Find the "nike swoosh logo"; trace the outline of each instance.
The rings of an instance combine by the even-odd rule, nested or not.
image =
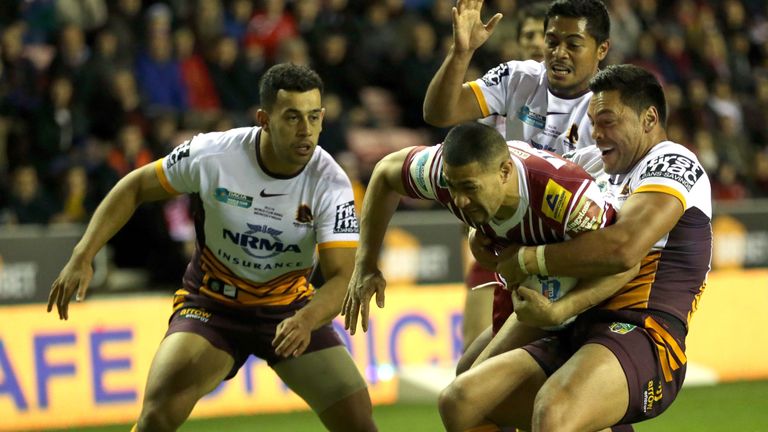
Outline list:
[[[265,191],[263,188],[261,192],[260,191],[260,196],[265,198],[272,197],[283,196],[288,194],[274,194],[265,192]]]

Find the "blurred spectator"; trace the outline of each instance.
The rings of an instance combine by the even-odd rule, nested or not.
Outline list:
[[[290,37],[282,40],[279,44],[275,61],[277,63],[291,63],[299,65],[311,66],[311,60],[308,46],[304,39],[297,37]]]
[[[739,178],[740,177],[736,168],[730,163],[726,162],[721,164],[712,182],[712,195],[714,200],[723,201],[739,201],[745,199],[748,195],[747,190]]]
[[[250,74],[239,52],[239,47],[237,41],[230,37],[220,37],[214,48],[208,67],[212,80],[220,99],[223,108],[232,112],[245,112],[258,104],[258,77]]]
[[[89,125],[83,107],[73,100],[74,89],[72,81],[66,76],[54,76],[50,83],[46,100],[34,119],[35,125],[33,132],[35,138],[33,146],[34,156],[34,161],[39,173],[44,177],[49,173],[55,174],[63,169],[67,164],[67,159],[75,146],[83,142],[86,138]]]
[[[37,170],[32,165],[25,165],[17,168],[13,173],[11,195],[9,202],[9,223],[14,224],[47,224],[57,210],[53,204],[52,200],[48,193],[42,188],[38,176]]]
[[[219,36],[225,34],[225,14],[224,7],[221,0],[194,0],[195,6],[192,13],[192,28],[201,47],[209,47],[216,41]]]
[[[744,98],[744,113],[746,125],[752,141],[760,148],[764,148],[768,147],[768,70],[755,75],[755,88],[754,93]]]
[[[74,24],[64,25],[59,34],[58,43],[58,50],[50,67],[50,73],[54,75],[67,75],[71,77],[74,86],[82,91],[75,95],[79,102],[84,102],[90,94],[91,84],[87,81],[90,77],[86,66],[91,56],[91,49],[85,42],[85,36],[81,28]]]
[[[364,75],[360,73],[359,68],[350,56],[351,41],[345,34],[338,32],[329,32],[322,36],[319,42],[314,68],[323,79],[326,90],[339,96],[345,106],[359,104],[359,91],[366,83]]]
[[[141,130],[137,125],[127,124],[119,131],[117,145],[112,148],[109,153],[107,159],[109,165],[121,178],[133,170],[152,162],[155,158],[145,144]]]
[[[195,35],[189,27],[181,27],[174,32],[174,40],[176,55],[180,68],[182,81],[190,109],[194,111],[207,112],[216,112],[222,107],[206,63],[201,55],[197,53]]]
[[[170,35],[159,33],[150,35],[146,51],[139,55],[136,65],[136,78],[138,82],[147,107],[151,111],[158,111],[170,109],[180,112],[188,107],[187,95],[183,83],[180,64],[173,56]]]
[[[442,61],[442,57],[437,56],[437,40],[433,28],[425,22],[418,22],[411,29],[409,43],[410,50],[401,65],[400,76],[405,78],[401,84],[401,89],[396,93],[401,107],[423,107],[425,91],[434,75],[440,67]],[[424,127],[423,115],[420,109],[409,109],[404,112],[403,124],[408,127]]]
[[[279,45],[282,40],[297,35],[296,23],[291,15],[286,9],[285,0],[261,0],[262,7],[258,9],[249,22],[244,41],[246,45],[258,44],[264,48],[266,58],[270,61],[274,59]]]
[[[247,30],[249,22],[253,13],[253,2],[250,0],[231,0],[226,8],[224,16],[224,31],[225,35],[233,38],[239,41],[243,40]]]
[[[323,103],[325,111],[323,121],[323,130],[318,139],[318,145],[333,155],[339,154],[348,150],[348,146],[346,134],[346,128],[343,117],[343,102],[337,94],[330,92],[326,92],[323,96]]]
[[[141,0],[111,0],[107,22],[107,27],[116,37],[118,41],[118,55],[120,55],[122,61],[129,64],[133,62],[138,51],[139,41],[144,36],[144,29],[143,22],[140,18],[141,14]]]
[[[92,132],[95,137],[105,140],[113,140],[122,126],[128,123],[139,125],[146,131],[147,122],[144,107],[133,72],[129,69],[118,69],[112,76],[109,86],[96,94],[88,110],[92,126]]]
[[[100,27],[107,21],[107,6],[105,0],[56,0],[56,15],[59,22],[67,24],[73,24],[86,31],[90,31]]]
[[[59,223],[87,223],[90,214],[95,208],[97,203],[92,200],[92,196],[89,196],[87,174],[85,168],[79,165],[76,165],[69,168],[66,172],[61,183],[60,192],[61,211],[52,217],[52,222]]]

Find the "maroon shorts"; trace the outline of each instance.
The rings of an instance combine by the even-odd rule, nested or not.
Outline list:
[[[495,272],[482,267],[477,261],[473,261],[469,269],[465,278],[465,283],[467,288],[471,288],[480,285],[491,282],[497,282],[498,280]]]
[[[235,309],[223,305],[200,294],[185,294],[182,305],[176,308],[169,321],[169,327],[165,336],[178,332],[187,332],[201,335],[214,346],[230,354],[234,359],[234,364],[226,379],[232,378],[251,354],[263,359],[271,366],[286,359],[277,355],[271,345],[275,335],[277,325],[285,319],[292,316],[309,301],[303,301],[285,306],[270,306]],[[310,342],[304,353],[308,353],[343,344],[340,338],[330,324],[312,332]]]
[[[593,310],[580,315],[572,325],[550,337],[539,340],[523,347],[538,363],[549,377],[561,366],[583,345],[594,343],[607,347],[618,359],[625,373],[629,390],[629,406],[620,424],[634,423],[658,416],[674,401],[683,383],[686,371],[685,342],[686,329],[681,321],[666,313],[658,312],[623,310],[617,311]]]

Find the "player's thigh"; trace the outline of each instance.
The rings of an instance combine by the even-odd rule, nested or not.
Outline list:
[[[155,354],[149,373],[145,399],[157,402],[171,398],[183,398],[196,400],[214,389],[227,375],[233,367],[234,359],[230,354],[212,345],[207,339],[200,335],[188,332],[176,332],[168,335],[164,338]]]
[[[275,364],[272,367],[286,385],[306,401],[315,412],[322,413],[341,401],[367,388],[367,384],[359,372],[356,365],[343,345],[335,346],[307,353],[295,358],[288,359]],[[358,406],[353,408],[370,411],[370,400],[365,391],[365,397],[349,399],[349,403]]]
[[[583,346],[550,377],[542,387],[536,400],[534,423],[538,421],[538,416],[553,413],[548,409],[557,410],[557,414],[566,420],[573,430],[598,430],[609,427],[619,422],[626,413],[629,401],[629,390],[624,370],[615,354],[603,345],[592,343]]]
[[[456,369],[456,374],[459,375],[468,370],[469,370],[472,365],[478,357],[489,344],[493,337],[492,329],[489,324],[472,342],[465,350],[458,362]]]
[[[461,395],[459,401],[469,409],[480,412],[497,424],[529,428],[533,404],[536,394],[546,379],[546,375],[534,358],[524,349],[516,349],[492,357],[459,376],[454,381],[444,393],[454,391]]]
[[[491,325],[492,319],[493,290],[489,289],[485,289],[473,290],[469,289],[466,293],[464,307],[462,327],[464,347],[468,347],[483,331]]]

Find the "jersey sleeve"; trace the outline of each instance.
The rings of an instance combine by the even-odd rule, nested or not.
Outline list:
[[[568,237],[574,237],[584,232],[596,230],[602,228],[615,222],[616,212],[614,208],[604,197],[597,184],[590,180],[581,194],[576,198],[571,207],[567,219],[565,232]]]
[[[524,62],[516,61],[512,61],[500,64],[494,68],[487,71],[484,76],[474,81],[467,83],[473,91],[480,107],[484,118],[490,115],[509,115],[506,107],[509,94],[517,91],[520,84],[527,74],[527,66],[536,67],[541,67],[533,61]]]
[[[442,149],[441,145],[428,147],[422,146],[416,147],[409,152],[403,165],[401,173],[403,184],[408,195],[413,198],[428,200],[436,200],[438,196],[442,159],[441,155]]]
[[[704,169],[692,154],[688,155],[676,152],[665,152],[652,157],[642,166],[633,193],[652,192],[659,192],[668,194],[678,198],[686,211],[691,206],[693,190],[700,182],[704,183],[706,178]]]
[[[190,140],[184,142],[176,147],[166,156],[156,162],[156,171],[162,185],[168,192],[175,193],[194,193],[199,192],[200,186],[200,160],[204,153],[204,135],[198,135]]]
[[[351,183],[347,176],[338,167],[338,172],[323,176],[323,184],[319,186],[320,192],[318,210],[315,227],[318,249],[341,247],[356,247],[359,240],[359,226]]]

